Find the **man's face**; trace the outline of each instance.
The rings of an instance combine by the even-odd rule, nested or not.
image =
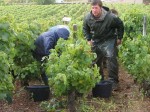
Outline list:
[[[100,17],[101,13],[101,7],[97,4],[98,5],[93,5],[92,8],[92,14],[96,17]]]

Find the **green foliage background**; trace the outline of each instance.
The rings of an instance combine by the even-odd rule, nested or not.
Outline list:
[[[72,26],[75,24],[78,26],[77,37],[84,39],[82,32],[82,25],[83,19],[86,13],[90,11],[90,4],[54,4],[52,5],[12,5],[0,6],[0,46],[0,50],[5,54],[9,54],[9,58],[6,56],[4,64],[9,65],[10,68],[14,69],[18,73],[21,78],[23,78],[30,73],[34,76],[38,71],[38,65],[31,55],[30,49],[34,49],[33,43],[37,36],[48,29],[52,26],[60,24],[63,24],[62,19],[65,15],[71,17],[71,21],[68,26],[69,26],[72,32],[73,30]],[[150,17],[149,12],[150,8],[149,5],[139,4],[103,4],[106,6],[117,9],[119,13],[119,17],[123,20],[125,27],[125,33],[122,45],[119,48],[119,58],[124,65],[131,74],[140,82],[144,80],[150,80],[149,69],[150,64],[149,59],[150,51],[149,47],[150,29]],[[142,36],[143,17],[145,14],[147,18],[147,36],[145,37]],[[8,81],[12,82],[12,79],[8,69],[5,74],[5,78],[6,76],[10,77]],[[18,57],[18,62],[17,64],[14,57]],[[1,70],[5,69],[2,66],[0,69]],[[3,56],[1,55],[1,59],[3,60]],[[9,88],[12,85],[9,83]],[[71,38],[73,34],[71,31],[71,36]],[[4,75],[2,72],[0,75]],[[0,3],[4,2],[1,0]],[[3,88],[1,84],[0,87]],[[11,88],[7,90],[12,90]],[[4,91],[5,95],[6,97],[6,93]],[[44,3],[44,1],[41,2]]]

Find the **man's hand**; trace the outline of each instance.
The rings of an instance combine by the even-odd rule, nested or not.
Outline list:
[[[121,39],[117,39],[117,46],[121,44],[122,42],[122,40]]]
[[[93,44],[93,43],[90,39],[90,41],[88,41],[88,43],[91,47]]]

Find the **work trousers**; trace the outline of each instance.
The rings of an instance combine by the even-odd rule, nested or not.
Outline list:
[[[117,52],[116,39],[109,39],[109,40],[102,42],[94,42],[93,45],[92,49],[94,53],[95,52],[97,54],[97,58],[94,62],[98,65],[99,68],[100,66],[100,73],[102,77],[102,80],[104,80],[103,64],[104,59],[106,59],[107,63],[108,76],[110,80],[115,81],[117,83],[119,82],[118,77],[118,67],[117,56]]]
[[[41,66],[41,68],[39,68],[41,72],[41,77],[45,85],[48,85],[48,78],[43,67]],[[42,56],[42,55],[35,53],[37,52],[32,51],[33,56],[36,60],[40,62],[41,64],[42,65],[42,63],[45,61],[41,59],[45,56]]]

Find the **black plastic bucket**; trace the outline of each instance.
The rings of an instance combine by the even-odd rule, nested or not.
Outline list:
[[[35,102],[37,101],[41,101],[48,100],[50,96],[50,90],[49,86],[43,85],[33,85],[31,86],[27,86],[26,88],[31,94],[31,96]]]
[[[112,92],[112,83],[110,81],[104,80],[102,81],[95,85],[95,86],[92,91],[93,95],[93,97],[98,97],[105,98],[109,98],[111,96]]]

